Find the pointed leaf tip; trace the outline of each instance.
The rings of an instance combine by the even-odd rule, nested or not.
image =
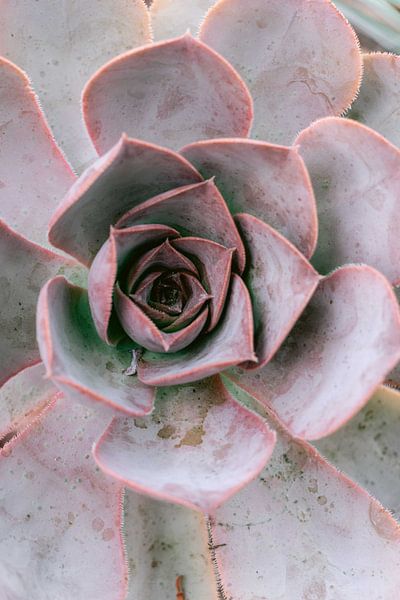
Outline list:
[[[206,13],[208,9],[216,0],[152,0],[150,8],[150,12],[152,28],[155,40],[167,39],[175,37],[182,34],[186,31],[191,31],[196,35],[202,19]]]
[[[116,144],[85,171],[72,187],[58,208],[51,221],[49,235],[51,243],[72,255],[85,264],[89,266],[109,235],[111,226],[128,210],[156,195],[174,188],[202,181],[201,176],[189,162],[177,153],[156,145],[122,136]],[[116,183],[121,181],[125,182],[123,186]]]
[[[246,214],[237,214],[235,219],[247,250],[247,266],[244,279],[251,296],[254,322],[255,340],[255,352],[258,359],[257,363],[250,363],[248,367],[258,369],[267,364],[278,349],[305,308],[318,284],[320,277],[300,252],[271,227],[256,217]]]
[[[215,182],[222,194],[232,214],[241,213],[250,213],[275,228],[290,241],[309,259],[316,247],[318,223],[315,201],[310,179],[303,161],[296,148],[281,146],[248,139],[218,139],[207,141],[196,142],[181,149],[180,153],[188,159],[199,171],[203,177],[215,176]]]

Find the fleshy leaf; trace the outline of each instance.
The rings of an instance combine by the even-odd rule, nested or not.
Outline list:
[[[180,235],[174,229],[165,226],[157,225],[141,225],[121,230],[111,227],[110,237],[98,252],[90,268],[88,282],[88,294],[91,311],[96,329],[100,337],[109,344],[118,341],[118,332],[110,331],[109,325],[112,312],[112,295],[118,270],[122,268],[131,255],[150,244],[155,244],[168,237],[174,237]]]
[[[0,59],[0,101],[1,123],[0,172],[0,217],[22,235],[43,246],[47,246],[46,225],[60,200],[74,181],[75,177],[53,139],[37,100],[31,88],[27,76],[17,67],[4,59]],[[5,38],[10,39],[10,32],[5,36],[0,36],[0,47]],[[8,2],[3,2],[0,24],[5,7]]]
[[[118,143],[106,154],[100,158],[82,175],[71,189],[59,207],[50,224],[49,239],[53,245],[64,250],[86,264],[90,264],[103,243],[108,238],[110,227],[128,210],[156,195],[177,187],[200,182],[202,178],[186,159],[169,150],[122,136]]]
[[[241,273],[245,267],[245,250],[233,219],[223,198],[213,180],[208,180],[197,184],[190,185],[175,189],[155,197],[126,213],[117,223],[118,228],[141,224],[160,223],[167,225],[188,236],[197,236],[214,241],[226,247],[235,249],[233,261]]]
[[[352,600],[359,598],[395,600],[400,584],[400,527],[388,512],[367,493],[325,461],[311,445],[292,438],[284,431],[278,431],[278,442],[270,461],[257,479],[216,511],[211,527],[212,545],[223,594],[236,600],[252,600],[266,598],[270,600],[292,599],[317,600],[328,599]]]
[[[130,356],[128,351],[118,350],[107,345],[99,338],[92,320],[86,291],[81,288],[71,285],[61,276],[49,281],[41,291],[38,306],[37,323],[38,341],[42,358],[47,370],[47,374],[61,390],[73,398],[84,403],[98,401],[130,415],[142,415],[151,412],[154,398],[154,391],[143,384],[136,378],[124,373],[130,364]]]
[[[233,275],[229,294],[227,300],[227,307],[217,327],[210,333],[201,337],[197,342],[184,351],[169,355],[145,353],[138,365],[138,376],[140,380],[149,385],[160,385],[165,386],[186,383],[207,377],[227,368],[245,361],[257,361],[253,348],[253,324],[251,302],[248,292],[241,278],[237,275]]]
[[[167,239],[156,248],[154,248],[143,254],[142,256],[128,273],[126,285],[128,290],[131,291],[140,278],[144,274],[147,269],[153,268],[157,269],[161,267],[166,270],[174,271],[177,270],[184,270],[197,275],[198,273],[196,268],[192,261],[174,248]]]
[[[200,31],[200,38],[222,55],[235,67],[249,87],[254,101],[254,124],[251,136],[275,143],[290,144],[298,132],[316,119],[324,116],[341,114],[353,101],[360,83],[362,63],[356,35],[344,18],[329,0],[268,0],[221,0],[208,12]]]
[[[207,11],[215,2],[215,0],[153,0],[150,8],[151,24],[155,40],[167,39],[184,34],[189,28],[193,34],[197,33],[200,23]]]
[[[243,278],[251,295],[253,311],[255,342],[255,350],[258,360],[257,364],[249,364],[254,368],[262,367],[271,359],[295,323],[310,299],[318,284],[320,277],[299,251],[271,227],[255,217],[247,214],[238,214],[235,219],[244,242],[247,248],[247,268]]]
[[[35,420],[38,416],[52,400],[57,390],[51,381],[45,378],[45,370],[43,364],[39,363],[23,370],[13,377],[8,380],[0,389],[0,447],[2,447],[14,437],[20,434],[29,424]]]
[[[160,330],[138,305],[123,293],[117,285],[114,300],[115,308],[121,324],[128,336],[138,344],[151,351],[156,352],[176,352],[185,348],[195,340],[199,335],[207,320],[209,308],[205,307],[196,318],[186,327],[178,331],[171,333],[166,333]]]
[[[3,0],[0,20],[0,54],[12,60],[26,71],[32,80],[56,138],[79,172],[91,162],[96,155],[82,122],[80,105],[82,88],[90,76],[109,59],[126,50],[149,42],[151,38],[148,12],[142,0],[89,0],[63,3],[47,0],[36,2],[29,0]],[[37,179],[42,185],[48,175]]]
[[[297,247],[308,258],[313,254],[317,240],[317,218],[315,201],[311,184],[305,165],[296,148],[283,147],[252,140],[229,139],[205,141],[192,144],[183,148],[181,152],[199,171],[206,179],[215,176],[215,182],[222,194],[232,214],[244,212],[254,215],[276,229]]]
[[[210,310],[210,322],[207,330],[212,330],[218,322],[224,306],[230,279],[233,249],[228,249],[221,245],[206,239],[193,237],[186,237],[177,239],[171,241],[173,246],[183,252],[193,256],[197,259],[199,268],[201,272],[202,281],[207,284],[207,288],[211,295],[209,304]]]
[[[115,143],[124,131],[133,137],[177,149],[193,141],[212,137],[247,136],[252,122],[252,103],[247,88],[229,63],[203,43],[186,34],[182,37],[147,46],[121,56],[108,63],[91,78],[83,92],[83,104],[84,116],[89,133],[99,153],[106,151]]]
[[[398,458],[400,451],[399,427],[400,423],[400,405],[398,393],[382,385],[375,393],[367,405],[342,428],[330,436],[318,441],[316,445],[319,451],[323,455],[338,468],[360,484],[387,507],[396,518],[400,518],[400,464]]]
[[[262,419],[237,403],[223,386],[219,377],[191,385],[159,390],[155,410],[152,416],[144,419],[116,418],[96,445],[94,451],[95,459],[104,471],[119,479],[127,486],[157,498],[178,503],[208,513],[242,487],[260,471],[272,453],[276,436],[264,423]]]
[[[127,558],[130,566],[129,589],[127,600],[136,600],[143,598],[169,600],[177,600],[176,578],[183,575],[183,589],[188,598],[214,600],[218,599],[208,545],[207,533],[203,515],[183,507],[154,500],[135,493],[127,488],[125,492],[125,506],[124,527]]]
[[[295,436],[307,439],[316,439],[330,434],[349,420],[365,403],[390,370],[400,359],[400,315],[396,299],[386,279],[371,267],[350,265],[339,269],[322,281],[301,318],[285,343],[272,361],[259,372],[244,373],[239,375],[239,384],[258,398],[261,403],[272,408],[281,420]]]
[[[121,533],[121,485],[107,479],[95,468],[90,453],[91,447],[111,419],[90,412],[83,407],[56,396],[56,400],[39,420],[17,438],[2,449],[0,457],[0,495],[3,514],[0,525],[0,584],[3,598],[10,600],[52,600],[56,598],[74,598],[78,600],[120,600],[126,592],[126,568],[123,556]]]
[[[348,116],[367,125],[381,134],[394,144],[400,147],[400,56],[380,53],[363,54],[364,70],[362,84],[359,95],[354,103]]]
[[[351,120],[335,118],[328,118],[318,121],[300,134],[296,141],[310,173],[316,197],[319,222],[319,240],[312,262],[317,269],[324,274],[336,267],[351,262],[364,262],[380,270],[393,283],[400,282],[400,238],[398,234],[397,219],[400,207],[399,195],[400,181],[400,151],[374,131]]]
[[[388,375],[386,379],[385,384],[387,384],[398,391],[400,394],[400,361]],[[398,303],[400,303],[400,287],[395,287],[393,290],[397,299]]]
[[[55,275],[63,273],[70,276],[80,268],[74,265],[73,261],[66,259],[27,240],[9,228],[4,222],[0,220],[0,261],[1,269],[0,304],[1,308],[0,315],[0,386],[12,376],[22,369],[40,361],[40,356],[36,341],[35,326],[36,304],[40,289],[47,279]]]

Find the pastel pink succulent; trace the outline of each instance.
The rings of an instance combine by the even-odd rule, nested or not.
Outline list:
[[[128,599],[229,600],[397,599],[400,585],[400,526],[375,496],[394,511],[400,508],[400,477],[395,481],[399,423],[398,392],[380,384],[400,384],[400,311],[393,287],[400,284],[399,190],[400,166],[399,56],[380,53],[362,55],[354,31],[329,0],[162,0],[154,0],[149,9],[142,0],[88,0],[83,4],[4,0],[0,20],[0,112],[2,116],[0,156],[1,364],[1,452],[0,599],[10,600],[117,600]],[[125,487],[125,520],[121,511]]]

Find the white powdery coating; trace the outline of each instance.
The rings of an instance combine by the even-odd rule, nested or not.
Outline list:
[[[54,600],[58,598],[73,598],[77,600],[120,600],[126,584],[120,534],[121,490],[119,485],[106,479],[94,466],[90,451],[91,445],[102,432],[110,417],[97,415],[77,404],[58,398],[45,415],[13,444],[5,445],[0,457],[1,476],[0,491],[2,517],[0,525],[0,585],[3,597],[9,599]]]
[[[80,172],[96,156],[82,122],[80,100],[83,87],[90,76],[105,62],[114,56],[150,41],[150,30],[148,12],[142,0],[70,0],[66,2],[59,0],[42,0],[34,2],[30,0],[5,0],[2,4],[0,28],[3,33],[0,42],[0,55],[7,57],[25,70],[31,79],[54,134],[60,145],[76,169]]]

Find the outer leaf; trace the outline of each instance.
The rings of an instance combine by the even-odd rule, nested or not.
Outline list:
[[[300,134],[297,141],[310,173],[316,195],[320,230],[317,249],[312,261],[319,271],[325,273],[336,267],[349,262],[364,262],[376,268],[386,275],[392,283],[400,282],[400,239],[398,235],[397,218],[400,207],[399,197],[400,177],[400,151],[372,130],[351,120],[329,118],[318,121]]]
[[[385,383],[389,385],[394,389],[400,391],[400,361],[388,375]],[[394,288],[394,292],[398,302],[400,303],[400,287]]]
[[[278,443],[271,461],[257,479],[217,511],[212,530],[212,536],[216,559],[226,597],[232,596],[237,600],[252,600],[256,598],[274,600],[301,598],[305,600],[352,600],[356,598],[396,600],[400,583],[400,527],[383,507],[359,487],[327,463],[310,445],[293,439],[285,431],[278,431]]]
[[[28,424],[35,420],[40,413],[53,398],[56,391],[52,382],[45,378],[45,370],[43,364],[39,363],[22,371],[7,381],[0,390],[0,446],[3,447],[5,443],[17,435],[26,428]]]
[[[307,439],[318,439],[336,430],[360,410],[389,371],[400,360],[400,315],[396,300],[390,286],[381,274],[368,266],[347,266],[336,271],[321,282],[306,311],[282,348],[271,362],[257,373],[239,375],[239,384],[259,399],[261,403],[272,408],[294,435]]]
[[[349,25],[329,0],[267,0],[219,0],[208,13],[200,31],[200,39],[225,56],[243,77],[253,95],[255,116],[252,136],[276,143],[290,144],[298,132],[319,117],[341,114],[350,104],[356,95],[360,82],[362,64],[357,38]]]
[[[216,242],[228,248],[234,249],[233,261],[241,274],[245,265],[245,250],[236,226],[223,198],[213,180],[208,180],[200,183],[177,188],[153,198],[127,212],[117,223],[117,227],[121,228],[134,225],[160,223],[172,227],[184,235],[197,236]]]
[[[61,273],[71,275],[76,268],[73,261],[67,260],[27,240],[10,229],[4,222],[0,220],[0,261],[1,269],[0,304],[1,308],[0,315],[0,385],[23,368],[41,361],[36,341],[35,326],[36,303],[40,288],[48,278]]]
[[[39,299],[37,319],[38,341],[42,358],[47,370],[47,374],[61,390],[81,402],[99,401],[111,407],[131,415],[142,415],[151,412],[155,391],[140,383],[137,379],[123,373],[130,364],[130,356],[128,352],[109,347],[99,338],[92,321],[86,292],[81,288],[69,285],[63,277],[51,279],[42,290]]]
[[[101,468],[135,490],[157,498],[178,503],[208,513],[242,487],[260,471],[272,453],[275,441],[275,435],[260,418],[237,403],[223,386],[219,378],[215,378],[189,386],[160,390],[155,410],[151,417],[139,420],[116,418],[96,445],[94,451],[95,458]]]
[[[352,107],[349,117],[357,120],[367,125],[380,133],[394,144],[400,147],[400,56],[380,53],[363,54],[364,69],[363,80],[359,96]]]
[[[158,194],[177,187],[199,182],[203,179],[194,168],[178,154],[166,149],[122,136],[118,143],[106,154],[93,164],[78,180],[69,192],[54,215],[50,225],[49,238],[52,244],[64,250],[86,264],[90,264],[103,243],[108,238],[110,227],[129,209]]]
[[[142,0],[71,0],[67,2],[60,0],[3,0],[0,20],[0,54],[9,58],[25,69],[31,78],[52,128],[63,149],[79,171],[96,157],[82,122],[80,106],[82,88],[89,77],[105,62],[119,53],[150,41],[149,16]],[[39,178],[40,183],[47,178]]]
[[[126,547],[130,571],[128,600],[137,600],[143,597],[151,599],[176,600],[176,578],[183,575],[183,586],[187,600],[218,600],[209,553],[206,527],[203,516],[184,507],[153,500],[126,490],[124,527]]]
[[[303,161],[296,148],[283,147],[252,140],[226,139],[197,142],[183,148],[181,152],[201,173],[206,178],[215,177],[215,181],[229,207],[232,214],[245,212],[253,215],[269,224],[286,237],[309,259],[316,247],[318,226],[315,201],[309,176]]]
[[[0,216],[6,220],[8,224],[29,239],[44,246],[48,246],[45,226],[60,199],[74,181],[75,177],[54,141],[39,105],[26,76],[19,68],[6,60],[0,58],[0,104],[1,118],[0,177]],[[0,47],[5,38],[10,39],[10,34],[0,36]],[[2,2],[2,11],[7,3]]]
[[[155,0],[151,3],[150,12],[152,28],[155,40],[171,38],[185,33],[189,29],[196,34],[201,21],[207,11],[215,2],[215,0]]]
[[[316,288],[320,278],[302,254],[273,229],[257,218],[247,214],[238,214],[235,219],[247,249],[247,267],[244,278],[252,299],[255,337],[255,350],[258,360],[257,366],[253,362],[252,367],[262,367],[272,358],[307,304]]]
[[[177,149],[193,141],[212,137],[247,136],[252,121],[252,103],[247,88],[232,67],[219,55],[202,43],[187,34],[182,37],[145,47],[118,57],[99,70],[88,83],[83,93],[84,116],[89,133],[98,151],[103,153],[113,145],[124,131],[135,137]]]
[[[399,395],[389,388],[381,386],[365,407],[346,424],[343,428],[316,444],[319,451],[337,467],[356,481],[382,502],[394,515],[398,519],[400,515],[400,464],[398,458],[400,451],[399,435],[400,417],[400,408]]]
[[[218,326],[210,333],[204,336],[184,351],[170,355],[145,353],[138,366],[138,376],[141,381],[150,385],[160,385],[165,386],[186,383],[210,376],[227,368],[245,361],[257,361],[253,348],[253,324],[251,302],[247,289],[239,276],[233,275],[230,292],[227,302],[227,308]]]
[[[126,595],[126,567],[123,559],[120,529],[121,525],[121,486],[107,479],[95,469],[90,456],[90,447],[110,419],[89,412],[82,407],[58,397],[40,420],[18,438],[3,448],[0,459],[0,490],[2,513],[0,525],[0,584],[3,598],[10,600],[50,600],[72,598],[79,600],[119,600]]]

